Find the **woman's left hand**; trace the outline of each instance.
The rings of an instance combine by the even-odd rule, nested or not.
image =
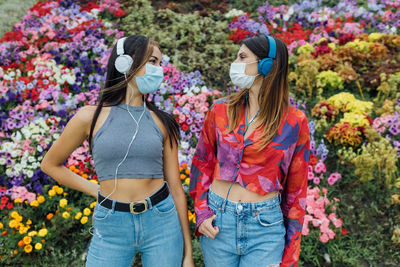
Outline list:
[[[183,260],[182,267],[192,267],[196,266],[194,264],[193,257],[191,256],[185,256]]]

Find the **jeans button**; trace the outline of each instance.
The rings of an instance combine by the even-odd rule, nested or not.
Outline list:
[[[243,207],[240,203],[237,208],[239,212],[241,212],[243,208]]]

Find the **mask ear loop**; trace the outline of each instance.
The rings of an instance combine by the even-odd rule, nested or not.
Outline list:
[[[127,106],[127,110],[129,114],[136,124],[136,129],[134,133],[128,146],[128,148],[121,162],[119,162],[116,168],[114,178],[114,187],[111,193],[104,198],[98,205],[100,205],[114,193],[116,189],[117,185],[117,178],[118,170],[119,168],[126,159],[129,153],[131,147],[137,135],[139,128],[139,124],[145,112],[146,106],[146,102],[147,101],[143,100],[143,110],[138,120],[136,120],[132,114],[129,109],[129,104],[133,96],[134,90],[133,88],[129,86],[129,84],[127,80],[126,74],[124,74],[125,78],[127,82],[127,88],[131,88],[132,89],[132,93],[129,99]],[[93,229],[94,225],[91,225],[93,226],[89,228],[89,232],[92,236],[93,234]]]

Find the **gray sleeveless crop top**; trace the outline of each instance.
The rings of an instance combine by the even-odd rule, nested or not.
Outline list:
[[[125,155],[132,137],[136,129],[136,124],[128,113],[126,103],[111,107],[110,113],[103,124],[93,137],[92,148],[94,162],[99,181],[114,179],[116,167],[122,160]],[[147,107],[139,124],[139,130],[126,159],[119,168],[117,178],[163,178],[163,135],[160,129],[156,124],[151,115]],[[129,106],[129,110],[137,121],[145,107]]]

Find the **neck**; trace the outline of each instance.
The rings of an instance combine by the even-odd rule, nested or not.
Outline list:
[[[255,113],[257,109],[258,111],[259,105],[258,98],[261,85],[262,85],[262,78],[261,80],[258,76],[249,90],[249,102],[250,112],[253,113]]]
[[[143,96],[138,89],[136,85],[131,82],[130,82],[127,87],[125,99],[123,102],[125,104],[133,106],[142,106],[143,104]]]

